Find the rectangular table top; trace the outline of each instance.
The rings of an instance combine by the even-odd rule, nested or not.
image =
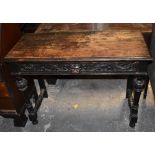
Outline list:
[[[146,45],[144,39],[142,35],[139,31],[120,31],[122,30],[112,31],[111,30],[104,32],[81,32],[83,33],[78,32],[44,33],[24,34],[18,42],[7,55],[4,59],[9,61],[16,60],[22,61],[33,60],[66,60],[64,61],[71,60],[81,60],[83,59],[90,60],[94,59],[99,60],[111,60],[115,59],[120,60],[132,60],[130,59],[144,60],[151,59]]]

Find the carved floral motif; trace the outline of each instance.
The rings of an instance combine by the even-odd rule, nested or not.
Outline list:
[[[51,62],[53,63],[47,62],[30,62],[32,63],[26,62],[22,62],[14,64],[14,66],[12,69],[13,73],[18,73],[35,74],[58,74],[58,75],[65,74],[77,74],[92,73],[90,74],[97,73],[113,73],[122,72],[120,73],[127,72],[135,72],[137,68],[138,62],[110,62],[111,61],[107,62],[66,62]]]

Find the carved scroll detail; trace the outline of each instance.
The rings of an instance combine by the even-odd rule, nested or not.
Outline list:
[[[137,62],[110,62],[110,61],[108,62],[68,62],[51,62],[53,63],[47,62],[33,62],[29,63],[27,62],[17,63],[13,65],[15,67],[11,69],[14,71],[12,72],[25,73],[32,73],[40,74],[38,73],[49,74],[71,74],[90,73],[108,73],[127,72],[135,72],[137,68]]]

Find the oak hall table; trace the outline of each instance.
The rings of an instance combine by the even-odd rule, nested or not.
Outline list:
[[[140,31],[120,31],[110,30],[105,32],[65,32],[24,34],[19,41],[7,55],[5,58],[5,64],[9,69],[12,76],[25,78],[29,77],[38,76],[54,76],[58,75],[63,76],[69,75],[74,76],[74,75],[79,76],[83,75],[100,76],[110,75],[119,76],[127,76],[127,91],[126,96],[128,99],[130,110],[130,121],[129,126],[134,127],[137,121],[138,117],[138,110],[139,100],[141,93],[145,87],[146,80],[147,74],[147,67],[152,61],[142,35]],[[35,108],[31,107],[31,113],[36,112]],[[37,120],[37,116],[33,120]]]

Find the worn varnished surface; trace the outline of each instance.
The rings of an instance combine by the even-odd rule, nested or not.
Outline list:
[[[152,32],[152,24],[150,23],[113,23],[111,24],[107,24],[107,29],[118,30],[132,30],[144,32]]]
[[[107,24],[100,23],[96,24],[98,23],[42,23],[42,25],[41,23],[35,32],[36,33],[43,33],[58,32],[77,32],[81,31],[79,32],[90,31],[96,31],[105,29],[107,26]]]
[[[150,23],[145,24],[141,23],[109,23],[111,24],[105,23],[42,23],[44,24],[40,24],[35,33],[45,33],[54,32],[71,31],[98,31],[115,30],[134,30],[139,31],[137,30],[144,32],[151,32],[152,30],[152,24]]]
[[[83,33],[76,32],[52,33],[48,33],[40,34],[42,33],[30,34],[25,34],[20,40],[8,54],[5,59],[18,59],[22,60],[31,59],[59,59],[67,60],[70,59],[81,59],[85,58],[92,59],[98,58],[99,59],[128,59],[132,58],[133,59],[150,58],[145,42],[141,33],[137,31],[114,31],[110,30],[105,32],[81,32]]]

